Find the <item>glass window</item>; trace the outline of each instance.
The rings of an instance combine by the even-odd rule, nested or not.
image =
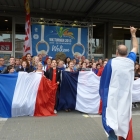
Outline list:
[[[5,63],[8,63],[9,59],[10,55],[11,57],[12,51],[12,17],[8,17],[0,16],[0,56],[4,58],[5,59]]]
[[[9,34],[7,33],[9,32],[5,33],[1,31],[0,36],[0,42],[12,42],[11,33]]]
[[[123,44],[127,46],[128,50],[128,52],[130,52],[132,47],[131,43],[131,39],[130,28],[129,27],[119,26],[114,26],[113,29],[113,41],[112,54],[115,54],[116,52],[116,47],[121,44]],[[140,30],[139,31],[138,29],[136,34],[139,41],[140,35]],[[139,27],[135,26],[133,26],[137,28]]]
[[[93,27],[93,36],[94,42],[92,48],[92,53],[95,54],[104,54],[104,24],[100,24],[98,25],[97,23],[97,25]]]
[[[23,50],[25,35],[25,24],[16,24],[16,28],[15,43],[15,57],[17,58],[21,58],[23,55]]]
[[[112,52],[114,54],[116,54],[116,47],[119,45],[124,44],[124,40],[117,40],[113,39],[113,43]]]
[[[128,53],[131,51],[132,47],[131,36],[130,31],[130,27],[126,26],[122,25],[124,26],[118,25],[120,26],[114,25],[113,28],[113,46],[112,51],[113,55],[112,55],[113,57],[116,52],[116,47],[121,44],[122,44],[126,45],[128,49]],[[139,29],[140,27],[138,26],[136,26],[134,25],[135,28],[137,28],[136,36],[137,36],[139,46],[138,49],[137,58],[137,62],[139,62],[140,48],[139,50],[140,46],[140,29]]]
[[[17,52],[15,54],[15,58],[22,58],[23,57],[23,53]]]
[[[12,42],[12,18],[10,17],[6,17],[0,16],[0,42]]]

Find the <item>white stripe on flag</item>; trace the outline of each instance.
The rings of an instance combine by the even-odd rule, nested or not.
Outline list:
[[[129,124],[132,114],[131,116],[132,97],[132,89],[134,77],[134,62],[131,60],[127,58],[118,57],[113,59],[112,60],[111,66],[112,68],[112,73],[110,81],[109,89],[108,94],[107,104],[106,113],[106,121],[107,125],[111,127],[114,131],[117,136],[121,136],[125,138],[126,138],[128,133],[129,128]],[[119,71],[120,70],[122,71]]]
[[[99,87],[100,77],[97,76],[93,73],[95,72],[89,71],[91,72],[87,71],[81,72],[83,71],[79,72],[77,88],[77,92],[76,105],[76,110],[87,113],[94,114],[98,113],[100,99],[99,92]]]
[[[33,116],[34,114],[35,105],[37,93],[38,91],[38,89],[42,75],[41,75],[37,73],[29,73],[29,74],[25,72],[19,72],[18,75],[18,77],[14,93],[12,105],[12,117],[28,115]]]
[[[132,95],[132,102],[140,102],[140,78],[136,80],[135,80],[133,84]]]

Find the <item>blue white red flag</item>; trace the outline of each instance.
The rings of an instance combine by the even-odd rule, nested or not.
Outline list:
[[[70,109],[76,110],[87,113],[96,114],[98,113],[100,99],[99,92],[99,88],[100,78],[91,71],[87,71],[73,72],[62,71],[62,81],[60,89],[60,93],[58,110],[60,110],[65,109],[63,110]]]
[[[18,72],[20,73],[8,74],[0,74],[0,117],[8,118],[12,117],[23,116],[28,116],[26,115],[33,116],[49,116],[54,115],[55,96],[56,94],[57,85],[52,85],[51,81],[44,77],[39,73],[34,73]]]
[[[104,128],[105,129],[107,133],[109,133],[113,130],[117,136],[120,136],[126,139],[128,135],[128,133],[130,129],[129,124],[131,120],[132,97],[132,90],[134,78],[134,62],[128,58],[117,57],[109,61],[105,67],[103,73],[101,77],[100,84],[100,94],[102,101],[103,105],[102,103],[103,110],[102,108],[102,121]]]

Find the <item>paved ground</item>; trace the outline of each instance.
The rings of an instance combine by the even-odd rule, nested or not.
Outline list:
[[[89,115],[74,111],[69,113],[65,112],[59,112],[57,116],[53,117],[21,117],[8,119],[8,120],[0,118],[0,140],[107,140],[107,136],[102,128],[101,120],[101,116],[97,115]],[[134,140],[140,140],[140,108],[136,109],[134,109],[133,114],[133,124],[134,136]]]

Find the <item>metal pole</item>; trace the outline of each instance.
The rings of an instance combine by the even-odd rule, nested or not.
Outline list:
[[[140,38],[136,38],[138,39],[138,51],[137,55],[138,53],[137,57],[139,57],[138,62],[139,60],[139,65],[140,63]],[[133,46],[132,45],[132,37],[131,40],[131,50]]]
[[[15,17],[12,17],[12,56],[16,57],[15,56]]]
[[[89,26],[88,28],[88,39],[87,44],[88,42],[87,49],[87,57],[89,60]]]

